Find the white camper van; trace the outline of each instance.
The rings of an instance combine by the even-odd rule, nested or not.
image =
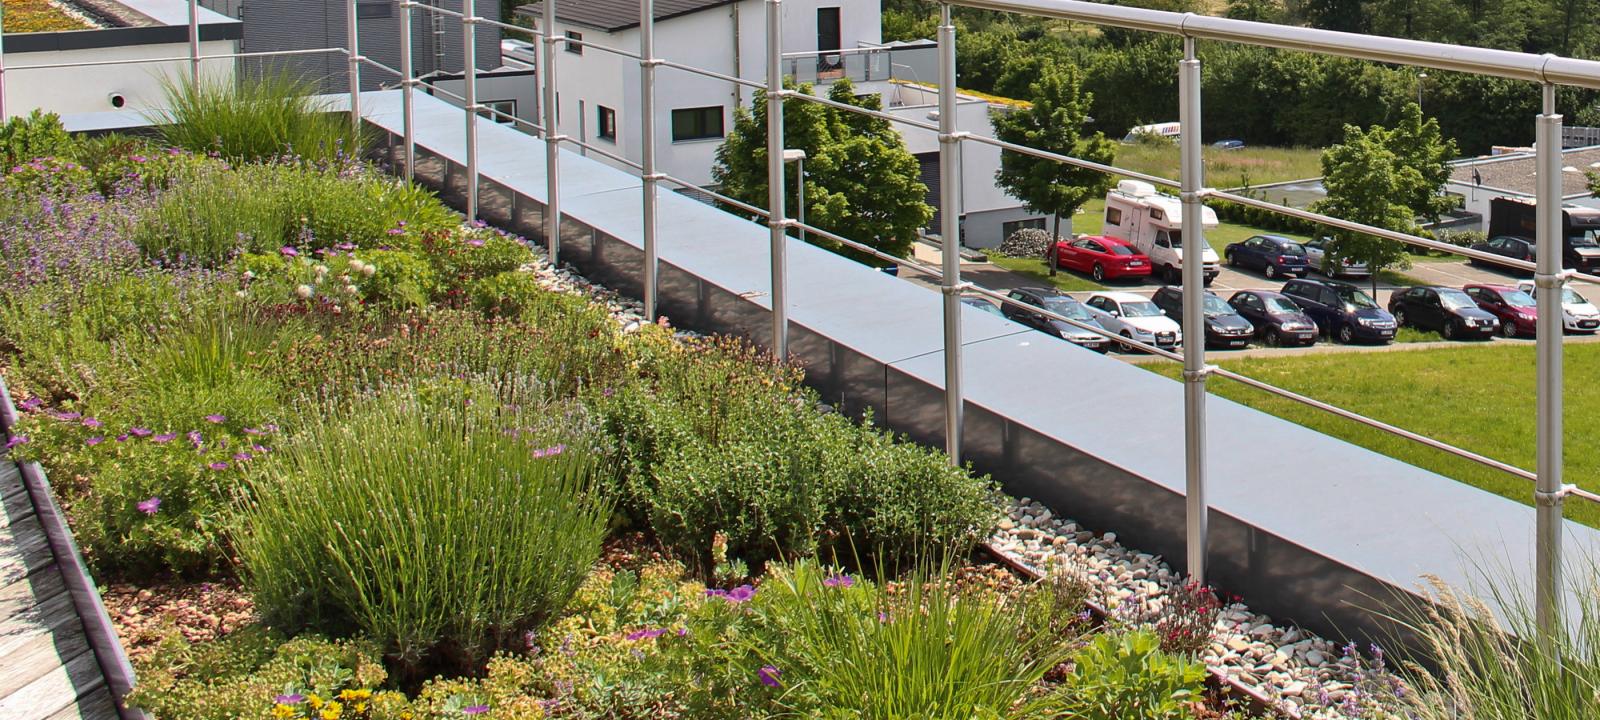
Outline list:
[[[1141,136],[1152,136],[1174,140],[1178,139],[1181,134],[1181,124],[1177,122],[1166,122],[1132,127],[1121,142],[1128,144],[1137,142]]]
[[[1150,183],[1124,179],[1106,196],[1103,234],[1126,240],[1143,252],[1151,259],[1153,271],[1169,284],[1180,284],[1183,257],[1182,218],[1183,208],[1179,198],[1157,193]],[[1220,272],[1219,257],[1207,243],[1202,249],[1205,285],[1209,285]],[[1203,208],[1202,223],[1204,229],[1211,230],[1219,225],[1213,209]]]

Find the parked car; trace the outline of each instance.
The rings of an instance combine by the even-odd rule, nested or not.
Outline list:
[[[1114,278],[1147,277],[1151,274],[1152,266],[1148,257],[1129,242],[1115,237],[1088,235],[1069,240],[1065,239],[1058,240],[1055,245],[1056,266],[1089,274],[1096,282]]]
[[[1160,307],[1142,296],[1125,292],[1102,292],[1091,295],[1085,302],[1089,312],[1107,330],[1127,338],[1164,348],[1177,348],[1182,342],[1181,326],[1166,316]]]
[[[1592,334],[1600,329],[1600,311],[1584,297],[1569,287],[1562,287],[1563,327],[1565,331],[1587,334]],[[1532,282],[1522,282],[1516,287],[1536,299],[1537,289]]]
[[[1396,290],[1391,296],[1388,307],[1398,326],[1409,326],[1427,330],[1437,330],[1446,339],[1452,340],[1469,337],[1490,338],[1499,331],[1499,320],[1495,315],[1478,307],[1478,302],[1462,290],[1440,286],[1420,286]]]
[[[1213,147],[1222,150],[1242,150],[1245,146],[1245,142],[1238,139],[1225,139],[1216,141],[1212,145]]]
[[[1035,329],[1068,341],[1076,345],[1103,352],[1108,349],[1112,341],[1108,338],[1089,330],[1008,303],[1001,308],[1004,316]],[[1102,327],[1080,302],[1058,290],[1043,288],[1018,288],[1007,292],[1010,298],[1037,307],[1042,308],[1092,327]]]
[[[995,304],[985,299],[974,297],[964,297],[960,299],[962,303],[980,310],[989,313],[1005,318],[1004,312]]]
[[[1306,242],[1303,246],[1308,264],[1310,268],[1330,278],[1343,276],[1352,277],[1370,277],[1370,267],[1365,263],[1346,258],[1341,261],[1337,267],[1333,266],[1329,258],[1330,246],[1335,242],[1333,238],[1324,236]]]
[[[1309,268],[1305,249],[1298,243],[1278,235],[1255,235],[1243,241],[1230,244],[1224,248],[1224,259],[1231,266],[1261,270],[1270,279],[1282,276],[1305,277]]]
[[[1367,294],[1352,284],[1333,280],[1298,279],[1287,282],[1281,292],[1295,302],[1319,327],[1320,331],[1342,343],[1351,343],[1359,340],[1386,343],[1392,342],[1397,326],[1393,316],[1383,309]]]
[[[1482,242],[1471,245],[1471,249],[1491,253],[1513,259],[1532,262],[1536,260],[1536,248],[1533,242],[1525,238],[1513,236],[1497,236]],[[1475,258],[1469,258],[1469,264],[1482,266],[1492,264]],[[1507,269],[1513,269],[1508,266],[1497,266]]]
[[[1223,348],[1244,348],[1256,334],[1254,325],[1235,311],[1233,307],[1212,292],[1204,291],[1202,301],[1202,309],[1205,321],[1204,335],[1207,346]],[[1183,298],[1183,288],[1175,286],[1164,286],[1156,291],[1151,299],[1170,318],[1182,326]]]
[[[1257,335],[1269,346],[1314,345],[1318,336],[1318,327],[1311,317],[1285,295],[1271,291],[1250,290],[1237,292],[1228,301],[1229,305],[1254,326]]]
[[[1475,301],[1480,308],[1496,316],[1500,322],[1500,332],[1503,337],[1535,336],[1537,331],[1537,305],[1533,297],[1527,293],[1514,287],[1502,285],[1472,284],[1464,287],[1463,291]]]

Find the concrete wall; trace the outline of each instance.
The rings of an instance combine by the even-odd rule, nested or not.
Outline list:
[[[24,115],[36,108],[61,114],[117,110],[145,110],[163,107],[165,103],[164,79],[181,80],[189,74],[189,61],[29,70],[24,66],[61,63],[153,59],[189,56],[188,44],[183,42],[44,52],[13,53],[7,48],[6,59],[5,108],[8,115]],[[227,78],[233,75],[234,62],[230,60],[202,61],[202,74],[209,78]],[[220,40],[201,43],[201,55],[226,54],[234,51],[235,41]],[[124,105],[119,109],[112,100],[120,95]]]

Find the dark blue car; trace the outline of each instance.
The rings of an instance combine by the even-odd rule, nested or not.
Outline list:
[[[1322,332],[1342,343],[1361,341],[1376,342],[1386,344],[1393,341],[1398,324],[1392,315],[1380,307],[1369,295],[1349,283],[1327,280],[1298,279],[1287,282],[1281,292],[1302,308],[1319,327]]]
[[[1300,244],[1284,237],[1273,235],[1255,235],[1244,241],[1230,244],[1224,250],[1224,257],[1230,266],[1261,270],[1269,279],[1284,276],[1305,277],[1309,269],[1305,250]]]

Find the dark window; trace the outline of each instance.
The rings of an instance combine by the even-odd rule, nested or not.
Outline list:
[[[566,42],[565,47],[567,52],[580,55],[583,54],[583,45],[572,42]],[[573,31],[566,31],[565,36],[570,40],[583,41],[583,37],[582,33]]]
[[[601,139],[616,142],[616,115],[614,109],[597,105],[597,136]]]
[[[1120,225],[1122,214],[1120,208],[1108,207],[1105,213],[1105,223],[1109,225]]]
[[[484,107],[480,112],[481,116],[492,120],[497,123],[514,125],[517,111],[517,100],[511,99],[509,100],[493,100],[481,102]]]
[[[1002,238],[1008,238],[1017,231],[1023,229],[1044,229],[1045,225],[1045,218],[1032,218],[1034,219],[1006,222],[1002,223]]]
[[[841,49],[841,9],[837,7],[817,8],[818,51],[835,51]]]
[[[672,138],[673,142],[711,139],[718,139],[724,137],[724,114],[722,105],[698,108],[676,109],[672,111]]]
[[[388,2],[358,2],[356,14],[357,19],[380,19],[392,17],[393,5]]]
[[[1105,253],[1106,249],[1098,243],[1094,242],[1088,242],[1085,246],[1086,249],[1092,252]]]

